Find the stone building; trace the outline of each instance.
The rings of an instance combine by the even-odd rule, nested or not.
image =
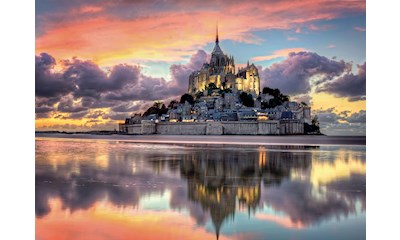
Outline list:
[[[238,72],[236,73],[234,58],[223,53],[223,52],[219,45],[218,32],[218,27],[217,29],[215,46],[211,55],[210,63],[204,63],[201,69],[192,73],[189,77],[189,81],[188,92],[191,94],[195,94],[199,92],[203,92],[208,87],[210,83],[214,83],[217,88],[224,89],[230,89],[234,91],[244,91],[253,94],[254,96],[258,96],[260,92],[260,80],[258,70],[255,65],[248,62],[246,67],[238,69]]]

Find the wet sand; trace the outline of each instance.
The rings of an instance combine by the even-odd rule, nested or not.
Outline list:
[[[212,144],[247,145],[300,145],[309,146],[332,145],[366,145],[366,136],[334,136],[312,135],[280,136],[258,136],[236,135],[224,135],[220,136],[204,135],[101,135],[83,134],[35,133],[36,138],[59,138],[82,139],[98,139],[116,141],[122,141],[142,143],[158,143],[191,144]]]

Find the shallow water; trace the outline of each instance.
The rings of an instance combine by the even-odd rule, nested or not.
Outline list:
[[[366,178],[365,146],[265,146],[154,144],[95,139],[91,140],[69,139],[51,139],[41,138],[36,140],[36,239],[249,239],[365,239]]]

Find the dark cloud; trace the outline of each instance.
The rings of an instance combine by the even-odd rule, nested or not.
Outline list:
[[[85,117],[87,118],[91,118],[95,119],[100,117],[104,117],[106,114],[107,113],[101,110],[95,110],[97,111],[93,111],[92,113],[86,115]]]
[[[91,97],[99,100],[101,93],[113,91],[122,89],[125,85],[130,84],[135,85],[139,77],[140,69],[138,66],[132,66],[124,64],[117,65],[112,68],[109,76],[96,64],[90,61],[84,61],[74,58],[71,60],[64,60],[63,63],[66,68],[63,74],[64,81],[72,82],[75,84],[77,89],[73,92],[75,97]]]
[[[198,50],[197,53],[192,56],[188,64],[175,64],[171,65],[170,70],[171,76],[173,81],[171,85],[172,89],[176,90],[176,93],[183,93],[187,91],[188,87],[188,83],[189,75],[194,71],[200,70],[204,63],[209,62],[210,56],[209,54],[202,50]]]
[[[90,112],[87,110],[83,110],[85,111],[75,112],[71,113],[68,118],[73,119],[80,119],[87,115]]]
[[[299,94],[301,95],[290,96],[290,100],[293,101],[295,101],[299,103],[303,102],[309,105],[311,105],[312,101],[312,99],[311,95],[307,94]]]
[[[279,63],[275,63],[271,67],[263,69],[259,67],[262,87],[266,86],[274,88],[279,88],[284,94],[302,94],[310,92],[312,84],[311,82],[311,78],[316,78],[316,84],[320,84],[333,78],[341,75],[350,68],[351,65],[342,61],[331,60],[323,56],[318,55],[317,53],[307,52],[299,52],[297,53],[290,53],[287,59]]]
[[[69,119],[61,114],[57,114],[59,115],[54,116],[54,118],[59,119]]]
[[[35,109],[35,113],[47,113],[52,111],[55,110],[53,107],[45,106],[41,106],[43,107],[36,107]]]
[[[43,113],[35,113],[35,117],[36,119],[47,118],[51,116],[49,112],[45,112]]]
[[[327,92],[333,94],[338,97],[348,97],[350,101],[366,100],[366,63],[361,65],[357,65],[358,70],[357,74],[347,73],[340,77],[332,81],[329,81],[317,88],[317,92]]]
[[[105,100],[122,101],[150,100],[154,101],[155,100],[160,100],[168,96],[169,94],[167,82],[164,78],[152,78],[141,74],[140,79],[136,85],[127,85],[123,88],[117,91],[107,93],[104,97]]]
[[[334,112],[335,108],[328,108],[330,109],[322,110],[317,110],[313,111],[313,114],[318,116],[318,118],[319,122],[323,124],[326,123],[338,123],[338,120],[343,118]]]
[[[145,101],[140,101],[139,103],[132,105],[134,104],[128,103],[123,103],[111,108],[112,111],[117,112],[129,112],[141,110],[142,106],[147,102]]]
[[[77,119],[86,118],[90,118],[94,119],[100,117],[111,120],[122,120],[132,115],[136,112],[143,112],[152,105],[155,100],[164,100],[177,99],[187,91],[188,77],[192,72],[201,68],[203,64],[209,60],[209,55],[205,52],[201,50],[192,56],[187,64],[174,64],[170,68],[172,80],[168,81],[163,78],[155,78],[142,74],[140,66],[133,66],[125,64],[121,64],[113,66],[107,69],[103,69],[93,62],[81,60],[75,57],[69,60],[61,60],[62,70],[58,72],[53,71],[56,64],[55,58],[46,53],[42,53],[36,57],[36,99],[35,103],[36,111],[36,118],[42,118],[51,117],[50,112],[54,112],[62,117],[61,113],[68,113],[69,118]],[[97,111],[89,113],[89,109],[97,109],[99,108],[111,108],[109,114],[102,111]],[[80,128],[77,125],[75,129]],[[131,102],[138,102],[134,104]]]
[[[105,119],[109,119],[118,121],[118,120],[122,121],[120,120],[125,120],[125,119],[130,117],[133,116],[133,112],[126,112],[122,113],[113,113],[107,114],[104,116],[102,117]]]
[[[320,123],[338,123],[338,119],[339,120],[347,121],[349,123],[366,123],[366,111],[364,110],[350,114],[350,111],[343,111],[339,113],[335,113],[335,108],[328,108],[330,109],[321,110],[317,110],[313,111],[313,114],[317,115]]]
[[[62,60],[63,71],[57,72],[53,71],[56,64],[55,59],[47,53],[43,53],[36,57],[36,100],[35,105],[37,118],[51,117],[47,113],[55,110],[59,113],[69,113],[70,118],[78,119],[84,117],[95,118],[106,114],[103,112],[92,112],[92,114],[88,114],[90,109],[114,107],[114,110],[118,112],[127,112],[131,113],[140,110],[146,110],[141,107],[148,104],[127,107],[126,101],[142,101],[142,103],[147,103],[147,101],[162,100],[163,98],[171,97],[171,93],[178,91],[168,86],[171,84],[162,78],[153,78],[143,75],[139,66],[133,66],[124,64],[120,64],[104,70],[94,63],[90,61],[85,61],[74,58],[71,60]],[[115,115],[111,112],[109,115],[114,119]],[[176,86],[177,84],[170,85]]]
[[[64,80],[61,74],[53,72],[56,62],[53,57],[46,53],[42,53],[38,56],[35,56],[35,93],[36,97],[47,97],[45,98],[58,97],[67,94],[75,89],[72,84],[72,82],[66,81]]]
[[[358,113],[354,113],[350,115],[347,119],[348,122],[351,123],[366,123],[366,111],[364,110],[359,111]]]
[[[325,123],[321,122],[320,125],[321,132],[329,136],[366,136],[366,124],[364,123],[349,123],[345,122],[339,123],[338,122],[334,123],[329,123],[325,122]]]
[[[71,96],[67,96],[67,97],[61,99],[57,108],[58,111],[60,112],[71,113],[84,111],[89,109],[84,107],[83,107],[80,105],[75,105],[73,101],[74,100]]]
[[[346,110],[339,113],[339,115],[343,117],[348,117],[348,115],[352,112],[350,111]]]

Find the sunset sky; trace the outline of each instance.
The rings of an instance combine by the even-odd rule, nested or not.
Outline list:
[[[366,107],[366,1],[341,0],[337,1],[326,0],[282,1],[273,0],[253,1],[201,1],[89,0],[43,0],[36,2],[35,70],[36,116],[36,130],[63,130],[67,131],[101,129],[113,130],[118,128],[117,123],[137,112],[144,112],[155,100],[161,100],[168,104],[172,99],[177,99],[187,91],[189,73],[198,69],[207,61],[215,43],[215,29],[218,21],[220,45],[224,53],[234,56],[237,67],[242,66],[249,61],[258,66],[261,79],[261,88],[266,86],[279,89],[294,100],[308,102],[319,117],[323,133],[334,135],[365,135]]]

